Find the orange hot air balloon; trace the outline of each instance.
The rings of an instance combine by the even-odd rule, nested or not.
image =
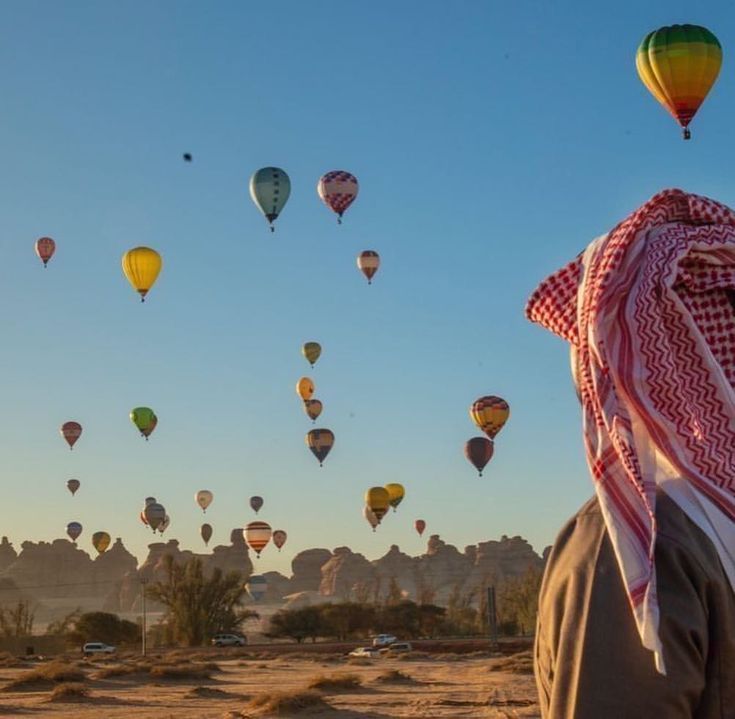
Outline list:
[[[466,457],[475,467],[478,471],[480,477],[481,475],[484,468],[493,456],[494,446],[492,440],[482,437],[474,437],[466,442],[464,452]]]
[[[287,533],[283,530],[275,530],[272,536],[272,540],[275,546],[278,548],[279,552],[284,545],[287,539]]]
[[[43,266],[46,267],[48,262],[54,254],[56,247],[54,240],[49,237],[40,237],[35,244],[35,251],[37,255],[43,263]]]
[[[380,523],[390,507],[390,492],[384,487],[380,487],[376,486],[369,489],[365,494],[365,504],[373,513]]]
[[[421,536],[422,536],[425,530],[426,526],[426,522],[422,519],[417,519],[414,525],[416,530],[420,537]]]
[[[262,551],[269,542],[272,535],[272,531],[270,525],[262,521],[252,521],[244,528],[244,537],[249,547],[255,551],[258,559]]]
[[[370,250],[366,250],[361,252],[357,259],[357,265],[360,270],[367,279],[369,284],[372,284],[372,279],[380,267],[380,258],[377,252]]]
[[[470,408],[470,416],[477,426],[492,440],[499,432],[503,427],[509,417],[510,411],[508,403],[500,397],[490,395],[482,397],[474,402]]]
[[[316,420],[322,412],[323,406],[321,401],[317,399],[308,399],[304,401],[304,409],[306,413],[312,421]]]
[[[93,545],[100,555],[104,553],[109,546],[111,541],[111,537],[108,533],[103,531],[99,531],[94,533],[92,537],[92,543]]]
[[[68,421],[61,425],[60,431],[61,435],[66,440],[71,450],[74,445],[82,434],[82,427],[78,422],[72,421]]]
[[[308,377],[301,377],[296,385],[296,392],[303,401],[310,399],[314,395],[315,387],[314,382]]]

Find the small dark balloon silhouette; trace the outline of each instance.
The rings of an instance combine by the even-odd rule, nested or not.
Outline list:
[[[192,155],[189,153],[184,153],[183,155],[183,159],[188,162],[191,162],[192,160]]]

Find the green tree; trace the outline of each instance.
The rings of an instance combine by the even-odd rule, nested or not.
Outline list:
[[[346,640],[355,636],[365,636],[376,625],[376,612],[374,606],[349,602],[344,602],[337,604],[329,604],[321,606],[321,611],[324,623],[324,636],[334,637],[342,641]]]
[[[246,619],[258,615],[254,611],[242,609],[241,603],[245,595],[242,576],[237,572],[224,573],[216,567],[209,576],[205,576],[201,559],[196,556],[181,564],[176,564],[168,554],[165,560],[166,580],[151,585],[146,589],[147,596],[166,607],[166,621],[175,640],[190,646],[203,645],[214,633],[236,631]]]
[[[464,636],[475,635],[478,631],[478,612],[473,606],[476,591],[470,591],[466,593],[462,593],[460,585],[456,584],[449,597],[443,630],[445,634]]]
[[[395,577],[391,577],[389,583],[385,598],[385,602],[387,605],[400,603],[403,599],[402,591]]]
[[[80,644],[92,641],[96,641],[114,645],[134,644],[140,640],[140,628],[136,623],[122,619],[115,614],[104,612],[90,612],[79,615],[68,634],[70,640]]]
[[[498,596],[498,612],[501,625],[508,628],[515,627],[522,635],[534,631],[536,621],[539,595],[543,571],[530,566],[523,575],[506,580],[501,587]]]
[[[297,610],[280,610],[271,617],[269,629],[267,636],[274,638],[286,637],[294,639],[300,644],[307,638],[314,640],[323,634],[324,626],[322,614],[319,607],[305,607]]]
[[[420,634],[421,637],[425,637],[432,638],[438,634],[445,620],[446,614],[446,608],[431,604],[420,604],[418,607],[418,619]]]

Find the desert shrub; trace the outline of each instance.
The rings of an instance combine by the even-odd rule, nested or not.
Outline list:
[[[319,709],[328,711],[331,707],[324,701],[320,694],[314,691],[302,690],[287,692],[267,692],[254,697],[246,707],[248,714],[253,710],[264,716],[279,716],[288,717],[300,711]]]
[[[60,682],[79,682],[85,679],[84,673],[74,666],[60,662],[52,662],[41,665],[22,674],[18,677],[10,681],[3,687],[3,691],[21,691]]]
[[[347,657],[347,663],[351,665],[358,666],[371,666],[373,662],[370,658],[366,657]]]
[[[409,675],[399,670],[393,669],[382,673],[375,680],[376,682],[385,683],[398,683],[403,684],[416,683],[414,679]]]
[[[205,667],[201,667],[196,665],[158,665],[151,667],[149,674],[152,678],[160,679],[181,680],[199,680],[211,678],[211,671]]]
[[[100,612],[90,612],[82,614],[73,621],[72,628],[68,633],[69,640],[81,644],[91,641],[100,641],[111,645],[126,644],[134,644],[140,640],[140,629],[136,623],[122,619],[114,613]]]
[[[338,673],[329,675],[321,675],[313,678],[307,685],[308,689],[320,690],[329,692],[340,691],[347,691],[359,688],[362,683],[362,678],[355,674],[343,673]]]
[[[494,660],[489,667],[489,671],[494,672],[504,672],[516,674],[533,674],[533,660],[531,652],[522,652],[505,658]]]
[[[54,688],[52,692],[49,700],[53,702],[66,702],[83,700],[89,698],[89,689],[82,684],[78,683],[61,683]]]

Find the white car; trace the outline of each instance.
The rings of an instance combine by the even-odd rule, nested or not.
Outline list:
[[[99,642],[89,642],[83,645],[82,651],[85,656],[88,656],[94,654],[111,654],[116,651],[116,647]]]
[[[211,640],[211,644],[218,647],[229,646],[244,646],[247,644],[247,640],[244,636],[232,634],[216,634]]]
[[[349,652],[348,656],[353,657],[357,657],[374,658],[379,656],[379,649],[372,647],[361,647],[353,650]]]
[[[385,647],[390,645],[397,641],[397,637],[393,635],[385,634],[379,634],[373,638],[372,643],[373,647]]]

